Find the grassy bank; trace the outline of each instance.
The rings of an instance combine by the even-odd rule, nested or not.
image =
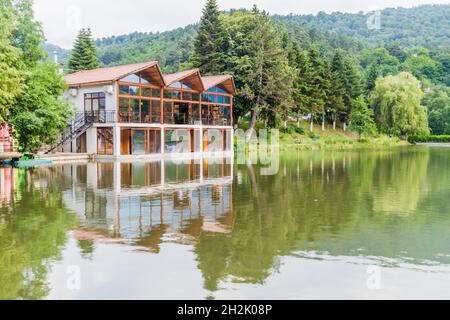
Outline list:
[[[294,126],[290,126],[286,129],[281,130],[280,135],[280,148],[283,150],[338,150],[355,149],[370,148],[374,149],[381,148],[385,148],[410,145],[409,143],[398,138],[393,138],[383,135],[366,139],[360,141],[357,135],[349,131],[344,131],[339,128],[335,130],[329,125],[326,126],[324,131],[322,131],[320,126],[316,125],[312,134],[309,130],[309,124],[305,122],[298,129]]]

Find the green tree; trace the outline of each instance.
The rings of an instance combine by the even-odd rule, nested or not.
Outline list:
[[[200,69],[203,74],[220,74],[226,70],[228,45],[226,30],[221,20],[218,6],[216,0],[208,0],[203,12],[198,31],[197,38],[195,39],[193,51],[190,60],[191,65]]]
[[[0,124],[6,120],[11,107],[16,98],[21,92],[23,86],[24,76],[24,72],[17,68],[21,57],[21,53],[19,49],[14,47],[11,42],[11,36],[14,26],[16,20],[12,9],[2,4],[0,11],[0,92]]]
[[[390,76],[383,78],[377,80],[375,89],[370,98],[370,102],[375,112],[375,118],[380,131],[387,134],[405,137],[412,134],[429,134],[429,129],[426,108],[421,105],[423,95],[420,82],[413,75],[403,72],[396,76]]]
[[[307,51],[301,51],[296,60],[296,72],[293,85],[294,110],[293,111],[298,118],[304,114],[302,113],[308,112],[310,98],[309,96],[310,88],[312,81],[312,75],[313,71],[309,59]]]
[[[406,60],[403,65],[403,69],[411,73],[420,80],[428,79],[434,83],[442,82],[443,78],[443,68],[442,64],[438,61],[432,59],[429,54],[428,50],[424,48],[415,48],[410,51],[410,56]]]
[[[238,93],[235,106],[236,118],[251,113],[250,128],[250,133],[252,133],[258,118],[266,120],[270,126],[274,126],[278,117],[281,118],[285,117],[292,106],[292,88],[293,72],[290,66],[285,52],[282,47],[281,34],[265,12],[261,12],[255,7],[252,12],[236,12],[225,17],[233,43],[230,52],[230,67],[234,72]]]
[[[373,109],[369,108],[365,100],[364,96],[361,96],[356,99],[353,108],[352,112],[349,119],[350,121],[350,129],[358,134],[360,141],[363,136],[368,136],[373,135],[376,131],[376,127],[374,119],[374,114]]]
[[[73,109],[66,100],[60,98],[68,87],[60,74],[58,76],[59,67],[48,61],[37,65],[30,76],[27,80],[27,89],[20,95],[16,101],[16,106],[11,114],[10,120],[14,127],[18,133],[18,139],[21,150],[27,152],[38,150],[45,144],[50,145],[55,143],[60,133],[66,128],[69,121],[73,114]]]
[[[62,130],[66,128],[69,120],[72,115],[72,109],[65,100],[60,98],[66,89],[66,84],[63,79],[58,66],[47,60],[46,54],[43,50],[44,38],[41,25],[33,20],[32,1],[28,0],[11,1],[7,0],[2,0],[2,10],[9,10],[12,14],[14,21],[13,27],[9,35],[10,42],[19,54],[15,67],[17,72],[24,75],[22,92],[14,97],[14,101],[9,101],[6,121],[12,124],[18,134],[19,146],[23,151],[32,151],[40,148],[43,144],[54,142]]]
[[[314,120],[320,116],[322,119],[322,123],[324,126],[324,120],[326,113],[325,107],[331,85],[329,81],[329,70],[326,62],[320,54],[317,48],[313,46],[309,51],[309,59],[312,72],[311,79],[306,79],[310,82],[308,86],[309,106],[309,110],[311,117],[311,131],[313,131]]]
[[[98,68],[98,63],[95,43],[92,37],[91,29],[81,29],[75,41],[71,56],[69,61],[68,66],[70,72],[74,72],[82,70],[88,70]]]
[[[426,94],[423,101],[424,105],[428,108],[429,114],[429,120],[430,128],[433,134],[450,134],[450,98],[447,91],[444,87],[434,87],[430,92]]]
[[[366,93],[369,94],[375,89],[376,81],[381,75],[381,73],[376,63],[372,63],[366,72]]]

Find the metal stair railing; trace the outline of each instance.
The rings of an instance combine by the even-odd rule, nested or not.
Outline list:
[[[96,112],[80,112],[76,114],[74,121],[67,130],[62,133],[59,142],[45,153],[48,154],[53,152],[67,142],[75,140],[88,130],[95,123],[115,123],[115,111],[98,111]]]

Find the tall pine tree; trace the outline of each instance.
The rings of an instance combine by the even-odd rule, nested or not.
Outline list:
[[[70,59],[68,64],[69,72],[74,72],[82,70],[88,70],[98,68],[99,65],[98,62],[95,43],[92,37],[91,29],[81,29],[75,42]]]
[[[306,80],[310,82],[309,83],[308,97],[309,95],[309,110],[311,117],[311,132],[314,128],[314,120],[318,117],[322,117],[322,129],[324,126],[324,120],[326,112],[325,108],[327,101],[328,93],[331,86],[329,82],[330,79],[328,75],[327,65],[316,47],[313,45],[309,51],[309,58],[311,70],[311,78]]]
[[[216,0],[208,0],[208,1],[203,11],[203,15],[201,19],[197,37],[194,43],[194,49],[190,59],[190,66],[199,68],[203,74],[219,74],[224,72],[227,67],[227,63],[228,39],[226,34],[226,30],[220,18],[220,14]]]

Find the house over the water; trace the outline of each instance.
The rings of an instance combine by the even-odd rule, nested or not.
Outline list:
[[[163,75],[157,61],[150,62],[75,72],[65,76],[69,89],[65,96],[76,106],[77,114],[69,130],[65,132],[58,147],[60,151],[92,154],[113,157],[136,155],[160,155],[171,153],[233,152],[233,98],[236,93],[233,77],[228,75],[202,76],[197,68],[173,74]]]

